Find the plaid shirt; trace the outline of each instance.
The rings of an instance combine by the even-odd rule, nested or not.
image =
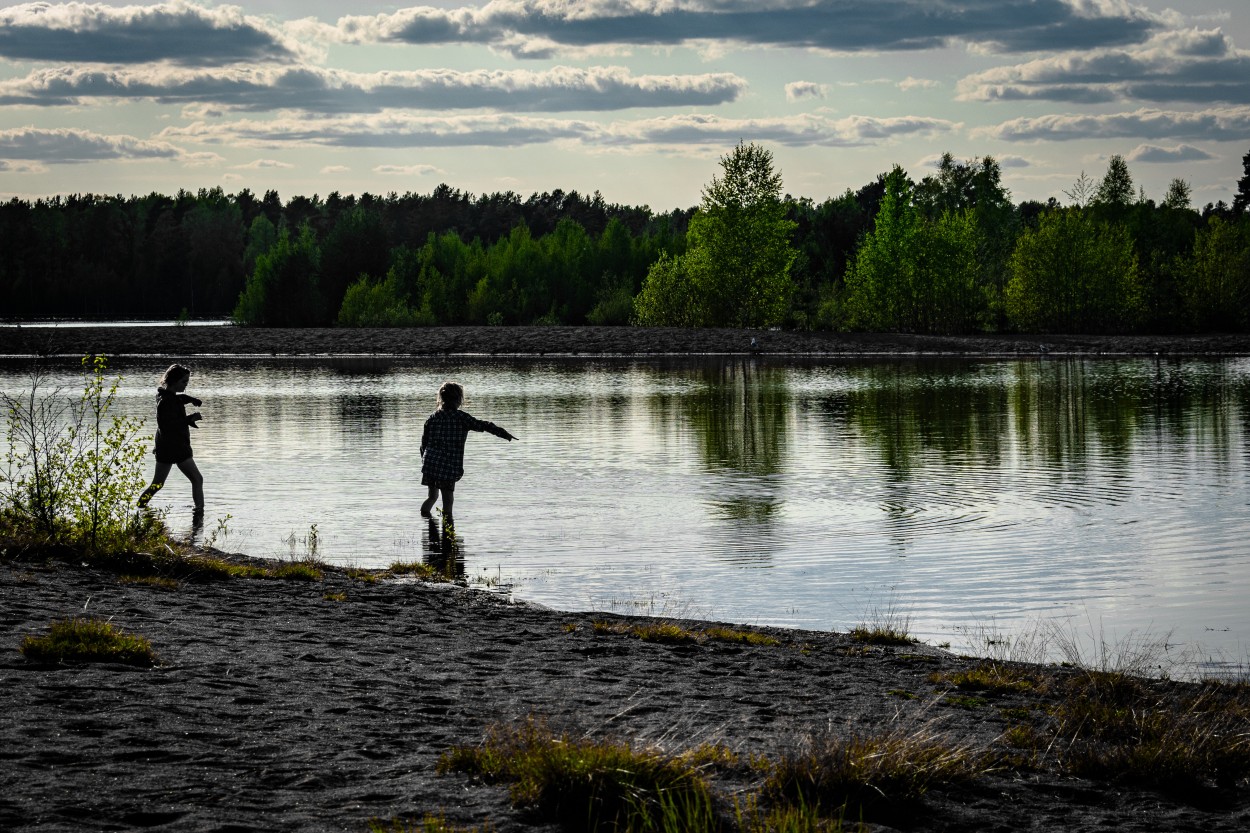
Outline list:
[[[463,458],[465,442],[469,431],[488,432],[503,438],[507,433],[491,422],[477,419],[462,410],[445,410],[439,409],[429,416],[424,425],[420,451],[423,458],[422,476],[441,481],[458,481],[463,475]]]

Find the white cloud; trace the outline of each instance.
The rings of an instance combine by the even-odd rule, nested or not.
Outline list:
[[[306,66],[284,67],[236,67],[192,70],[152,66],[132,69],[100,69],[65,67],[35,70],[23,78],[0,81],[0,105],[68,106],[99,100],[144,100],[189,105],[183,110],[189,118],[215,116],[228,109],[257,112],[295,110],[327,114],[377,112],[390,108],[445,110],[500,108],[515,112],[594,111],[641,107],[708,106],[734,101],[747,89],[746,81],[733,73],[711,73],[699,75],[634,75],[625,67],[576,68],[561,66],[538,72],[518,69],[457,71],[444,69],[363,73]]]
[[[931,49],[963,42],[1003,51],[1074,50],[1142,41],[1165,20],[1119,0],[965,0],[959,3],[935,3],[930,0],[840,0],[836,3],[799,0],[757,0],[753,2],[711,2],[692,0],[497,0],[481,7],[437,8],[426,6],[369,16],[345,16],[319,36],[348,43],[469,44],[487,45],[521,57],[548,59],[561,51],[607,45],[655,46],[729,44],[816,49],[840,52]]]
[[[928,79],[919,79],[910,76],[897,83],[898,88],[904,91],[910,91],[914,89],[929,89],[940,86],[940,82]]]
[[[827,84],[822,84],[806,81],[798,81],[785,84],[785,90],[786,100],[792,102],[800,101],[807,98],[826,99],[830,88]]]
[[[1096,115],[1060,114],[1012,119],[996,126],[976,129],[972,134],[1009,142],[1062,141],[1085,139],[1131,138],[1172,140],[1243,141],[1250,133],[1250,106],[1186,112],[1140,109],[1136,111]]]
[[[732,119],[705,113],[606,123],[500,114],[475,116],[431,116],[392,112],[355,118],[247,120],[222,123],[199,122],[185,127],[168,127],[158,135],[165,140],[267,147],[309,146],[393,148],[485,146],[506,147],[569,141],[590,148],[666,147],[683,144],[724,148],[741,140],[769,142],[790,146],[857,146],[881,144],[903,136],[943,135],[961,129],[961,124],[929,117],[878,118],[855,115],[837,120],[810,114],[780,118]]]
[[[1231,39],[1219,31],[1193,29],[1161,33],[1142,45],[1127,49],[1106,49],[1080,53],[1068,52],[1012,66],[1000,67],[967,76],[958,85],[960,100],[986,101],[1052,100],[1079,103],[1094,103],[1122,100],[1165,102],[1250,104],[1250,52],[1236,49]]]
[[[127,135],[107,135],[77,128],[40,128],[31,126],[0,131],[0,159],[13,160],[29,160],[37,163],[62,164],[124,159],[164,159],[179,160],[187,158],[183,150],[168,142],[145,140]]]
[[[351,171],[350,167],[341,165],[330,165],[322,168],[318,173],[325,174],[333,174],[348,173]]]
[[[1126,161],[1148,163],[1171,163],[1189,161],[1207,161],[1217,158],[1211,154],[1192,145],[1182,144],[1172,147],[1164,147],[1142,143],[1125,156]]]
[[[278,62],[294,60],[302,51],[298,44],[272,25],[259,18],[245,15],[237,6],[203,7],[176,0],[152,5],[113,6],[78,2],[60,3],[26,3],[0,9],[0,57],[17,60],[88,63],[126,64],[161,61],[187,65],[213,66],[237,62]]]
[[[405,166],[397,165],[381,165],[377,166],[372,169],[374,173],[386,175],[425,176],[444,173],[441,169],[431,165],[418,164]]]
[[[295,167],[293,164],[271,159],[257,159],[249,163],[235,166],[235,168],[256,170],[265,169],[291,169]]]

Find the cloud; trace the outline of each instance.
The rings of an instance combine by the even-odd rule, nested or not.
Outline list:
[[[829,89],[828,85],[805,81],[790,82],[785,85],[786,101],[795,102],[807,98],[826,99]]]
[[[0,9],[0,57],[16,60],[85,63],[129,64],[163,61],[184,65],[215,66],[238,62],[278,62],[294,60],[301,49],[275,27],[232,6],[205,8],[177,0],[153,5],[120,7],[76,2],[58,4],[28,3]]]
[[[48,168],[42,164],[29,162],[14,162],[0,158],[0,172],[13,173],[44,173],[48,172]]]
[[[1034,163],[1025,157],[1013,155],[994,156],[1001,168],[1008,168],[1019,169],[1032,167]]]
[[[1012,142],[1059,141],[1089,139],[1132,138],[1167,140],[1243,141],[1250,132],[1250,107],[1202,110],[1194,112],[1178,112],[1149,109],[1102,115],[1061,114],[1013,119],[996,126],[974,130],[974,135]]]
[[[602,124],[596,122],[503,114],[464,116],[432,116],[391,112],[354,118],[248,120],[220,123],[199,122],[185,126],[164,128],[159,137],[171,141],[268,147],[303,146],[388,148],[483,147],[510,147],[568,141],[589,148],[612,149],[681,145],[723,148],[741,140],[774,142],[781,145],[838,147],[880,144],[908,135],[931,136],[954,132],[962,125],[929,117],[876,118],[858,115],[836,120],[808,114],[782,118],[729,119],[703,113]]]
[[[322,114],[379,112],[391,108],[442,110],[498,108],[516,112],[600,111],[640,107],[711,106],[736,100],[747,88],[746,80],[729,72],[692,75],[634,75],[625,67],[557,67],[539,72],[524,70],[427,70],[361,73],[305,66],[189,70],[155,66],[122,70],[63,67],[33,71],[23,78],[0,81],[0,105],[60,106],[79,105],[99,99],[146,100],[199,107],[201,112],[297,110]]]
[[[239,169],[250,169],[254,170],[271,169],[291,169],[295,167],[293,164],[271,159],[258,159],[248,163],[234,166]]]
[[[930,49],[963,42],[1005,52],[1066,49],[1077,50],[1140,42],[1162,24],[1162,19],[1119,0],[967,0],[937,3],[930,0],[664,0],[496,0],[482,7],[436,8],[425,6],[370,16],[345,16],[324,36],[349,43],[484,44],[520,57],[548,58],[560,51],[607,45],[654,46],[691,45],[713,42],[755,46],[806,48],[834,51]]]
[[[319,173],[324,174],[332,174],[347,173],[351,170],[348,166],[336,165],[330,165],[322,168]]]
[[[1184,144],[1169,148],[1146,144],[1141,144],[1125,156],[1128,162],[1159,163],[1170,163],[1188,161],[1206,161],[1218,158],[1213,155],[1199,148]]]
[[[897,83],[898,88],[904,91],[909,91],[913,89],[927,89],[940,86],[940,82],[928,79],[919,79],[910,76]]]
[[[379,174],[388,175],[425,176],[444,173],[441,169],[431,165],[418,164],[405,166],[393,165],[380,165],[373,168],[372,171]]]
[[[128,135],[105,135],[75,128],[51,128],[24,127],[0,131],[0,159],[13,160],[29,160],[38,163],[65,164],[124,159],[162,159],[183,160],[186,156],[183,150],[167,142],[144,140]]]
[[[1231,39],[1218,30],[1187,30],[1160,33],[1141,46],[1128,49],[1104,49],[1086,53],[1065,53],[1012,66],[995,68],[969,76],[959,81],[959,99],[977,101],[1051,100],[1078,103],[1099,103],[1118,100],[1166,102],[1250,104],[1250,52],[1236,49]]]

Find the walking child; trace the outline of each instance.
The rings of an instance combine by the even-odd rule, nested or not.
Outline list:
[[[469,431],[488,432],[509,441],[516,439],[512,434],[490,422],[477,419],[460,409],[464,398],[463,386],[452,382],[445,382],[438,391],[437,410],[426,419],[420,449],[422,457],[422,484],[428,487],[428,496],[421,506],[421,516],[430,518],[432,509],[441,491],[444,522],[451,523],[455,484],[463,475],[463,459],[465,442]]]
[[[191,483],[194,503],[198,512],[204,508],[203,479],[192,457],[189,429],[195,427],[202,416],[197,412],[187,415],[186,405],[202,406],[201,400],[184,393],[189,381],[190,369],[182,365],[173,363],[162,376],[157,387],[157,427],[154,452],[156,462],[153,480],[138,499],[138,505],[143,508],[163,486],[173,466],[177,466]]]

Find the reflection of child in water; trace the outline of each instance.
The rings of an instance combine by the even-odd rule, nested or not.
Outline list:
[[[163,486],[172,468],[175,464],[191,483],[195,507],[201,511],[204,505],[203,479],[192,457],[189,428],[196,427],[202,417],[200,413],[186,414],[186,404],[200,406],[202,401],[184,393],[189,381],[190,369],[178,363],[169,367],[160,379],[157,390],[157,427],[154,452],[156,463],[153,480],[138,499],[138,505],[143,508]]]
[[[425,422],[420,450],[422,457],[422,484],[428,487],[428,496],[421,506],[421,515],[428,518],[441,491],[442,495],[444,521],[452,521],[455,482],[463,476],[463,457],[468,431],[488,432],[509,441],[516,439],[512,434],[488,421],[478,420],[460,409],[464,396],[463,388],[458,384],[447,381],[438,390],[438,408]]]

